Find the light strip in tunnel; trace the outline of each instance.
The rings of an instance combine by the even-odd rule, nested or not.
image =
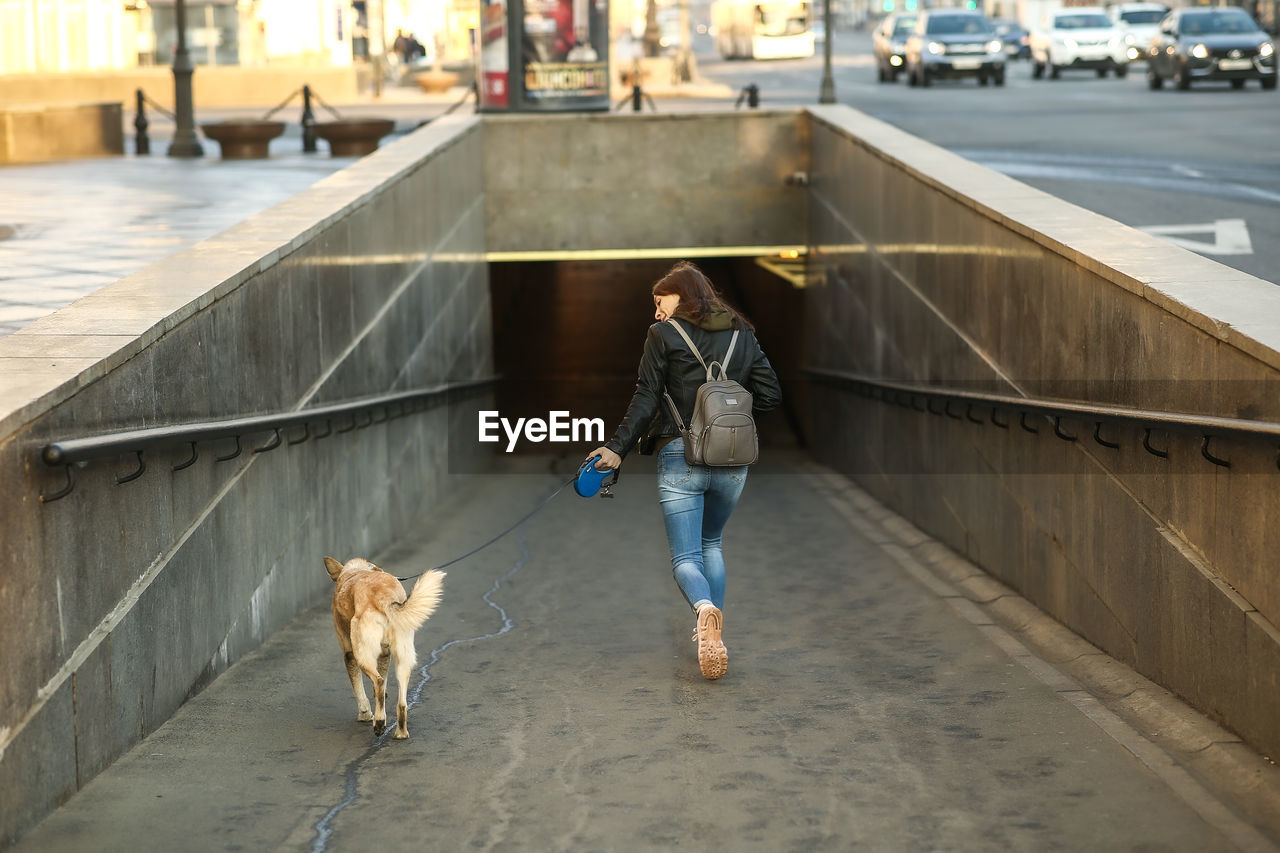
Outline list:
[[[563,261],[619,260],[693,258],[750,257],[764,255],[803,257],[808,249],[802,245],[772,245],[768,246],[722,246],[600,249],[494,252],[485,253],[485,259],[492,263],[542,261],[546,262]]]
[[[1033,259],[1041,258],[1043,254],[1037,251],[979,244],[892,243],[871,245],[849,243],[818,246],[814,247],[814,256],[849,254],[864,254],[871,251],[881,254],[961,255],[971,255]]]

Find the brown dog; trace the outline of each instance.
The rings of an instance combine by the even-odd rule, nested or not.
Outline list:
[[[353,558],[344,565],[330,557],[324,557],[324,564],[336,585],[332,602],[334,624],[358,706],[358,721],[373,720],[374,735],[381,735],[386,729],[386,682],[391,654],[395,656],[398,693],[396,740],[407,738],[407,685],[411,670],[416,663],[414,632],[433,614],[439,603],[444,572],[429,570],[418,580],[409,596],[396,578],[364,559]],[[374,684],[376,706],[372,714],[360,672],[368,676]]]

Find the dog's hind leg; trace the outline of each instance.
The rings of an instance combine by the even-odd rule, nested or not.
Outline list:
[[[352,626],[350,622],[341,620],[335,615],[335,627],[339,644],[343,652],[343,659],[358,706],[358,721],[367,721],[371,719],[372,715],[368,698],[365,691],[360,668],[353,650],[351,635]]]
[[[377,676],[375,680],[375,709],[373,727],[374,735],[381,735],[386,729],[386,688],[390,659],[390,648],[384,641],[377,659]]]
[[[388,654],[382,639],[383,627],[375,620],[357,616],[351,621],[351,639],[355,660],[360,670],[373,682],[374,696],[373,730],[375,735],[381,735],[386,728],[385,699],[385,688]],[[363,694],[362,682],[359,693]]]
[[[396,660],[396,673],[398,685],[397,728],[394,737],[398,739],[407,739],[409,735],[407,728],[407,688],[412,669],[416,663],[416,655],[412,635],[406,639],[397,637],[395,654]]]
[[[345,651],[344,660],[358,706],[358,721],[368,721],[372,719],[372,713],[369,700],[366,694],[361,670],[352,651]]]

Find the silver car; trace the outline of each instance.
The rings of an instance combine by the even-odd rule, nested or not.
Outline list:
[[[879,82],[895,82],[899,73],[905,69],[905,43],[915,24],[917,15],[913,12],[892,14],[886,17],[876,28],[873,35],[873,48],[877,69],[877,78]]]

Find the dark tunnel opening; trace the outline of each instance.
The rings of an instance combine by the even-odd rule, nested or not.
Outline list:
[[[606,440],[621,420],[635,387],[636,373],[647,329],[654,321],[650,288],[679,258],[599,260],[517,261],[490,264],[490,279],[495,370],[500,377],[494,398],[503,418],[546,418],[551,411],[568,411],[573,418],[602,418]],[[750,319],[783,387],[783,407],[758,419],[762,448],[805,446],[802,364],[803,288],[748,257],[694,258],[726,300]],[[538,454],[565,450],[562,444],[520,442],[517,452]]]

